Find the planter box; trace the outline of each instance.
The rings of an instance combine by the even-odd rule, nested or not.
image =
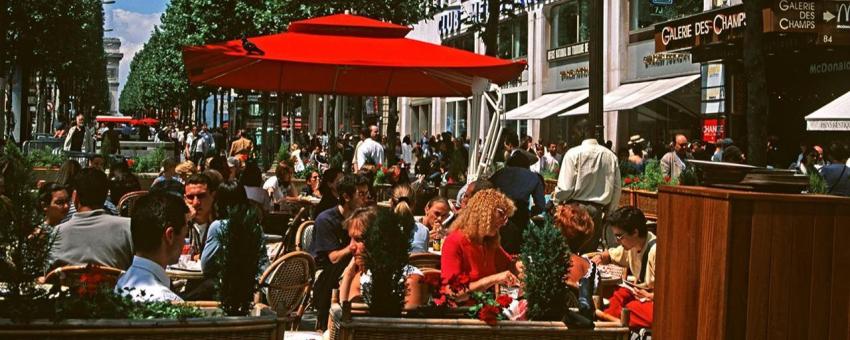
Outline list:
[[[159,340],[176,339],[192,340],[214,338],[283,339],[283,327],[274,313],[270,315],[238,317],[201,318],[181,320],[162,319],[144,320],[104,319],[83,320],[75,319],[56,322],[45,320],[36,320],[25,324],[13,322],[7,319],[0,319],[0,338],[7,339],[94,339],[155,339]]]
[[[620,202],[620,206],[634,206],[642,210],[647,219],[653,221],[657,221],[658,213],[658,192],[653,192],[635,189],[623,188],[621,193]]]
[[[39,180],[52,181],[56,181],[57,179],[60,168],[36,167],[32,169],[33,178],[37,183]]]
[[[521,340],[568,339],[627,340],[629,335],[629,329],[614,323],[597,323],[597,328],[592,330],[569,329],[561,322],[515,321],[499,321],[497,325],[491,327],[482,321],[471,319],[424,319],[373,317],[356,315],[348,320],[344,320],[342,308],[336,303],[331,310],[330,340],[376,339],[444,339],[448,340],[467,339],[500,339]]]
[[[151,188],[153,181],[160,175],[157,173],[138,173],[136,175],[139,181],[141,190],[148,190]]]

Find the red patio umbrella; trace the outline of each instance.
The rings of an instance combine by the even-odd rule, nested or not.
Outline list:
[[[150,126],[151,125],[155,125],[159,123],[159,120],[154,118],[146,117],[145,118],[139,119],[135,119],[131,121],[130,120],[130,124],[135,126],[142,125],[146,125]]]
[[[477,54],[466,51],[405,38],[411,28],[353,15],[340,14],[293,22],[285,33],[249,38],[247,44],[240,40],[201,46],[183,47],[184,63],[192,84],[256,90],[322,94],[406,96],[442,97],[447,96],[471,96],[473,77],[485,78],[496,84],[503,84],[517,78],[525,67],[525,61],[512,61]]]

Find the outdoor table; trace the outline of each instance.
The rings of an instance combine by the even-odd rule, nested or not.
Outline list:
[[[597,266],[600,274],[599,295],[603,298],[610,298],[619,285],[622,283],[627,269],[614,264],[609,264],[607,265],[601,265]]]

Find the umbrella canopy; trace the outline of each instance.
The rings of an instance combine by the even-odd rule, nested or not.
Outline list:
[[[139,119],[135,119],[131,121],[130,122],[131,125],[137,125],[135,126],[142,125],[146,125],[150,126],[151,125],[155,125],[159,123],[158,119],[146,117],[146,118]]]
[[[184,47],[183,58],[191,84],[271,91],[324,94],[407,96],[441,97],[448,96],[471,96],[474,77],[483,78],[500,85],[517,78],[526,65],[525,61],[512,61],[477,54],[466,51],[405,38],[411,28],[353,15],[339,14],[290,23],[288,32],[209,45]]]
[[[103,122],[107,123],[111,122],[112,123],[129,123],[133,120],[132,117],[126,116],[119,116],[103,115],[100,115],[96,116],[95,121],[99,123]]]

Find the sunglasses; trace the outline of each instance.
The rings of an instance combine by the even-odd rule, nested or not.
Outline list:
[[[190,201],[192,201],[196,199],[197,198],[198,200],[202,200],[208,197],[208,194],[206,193],[202,193],[200,194],[191,194],[185,195],[185,198]]]

